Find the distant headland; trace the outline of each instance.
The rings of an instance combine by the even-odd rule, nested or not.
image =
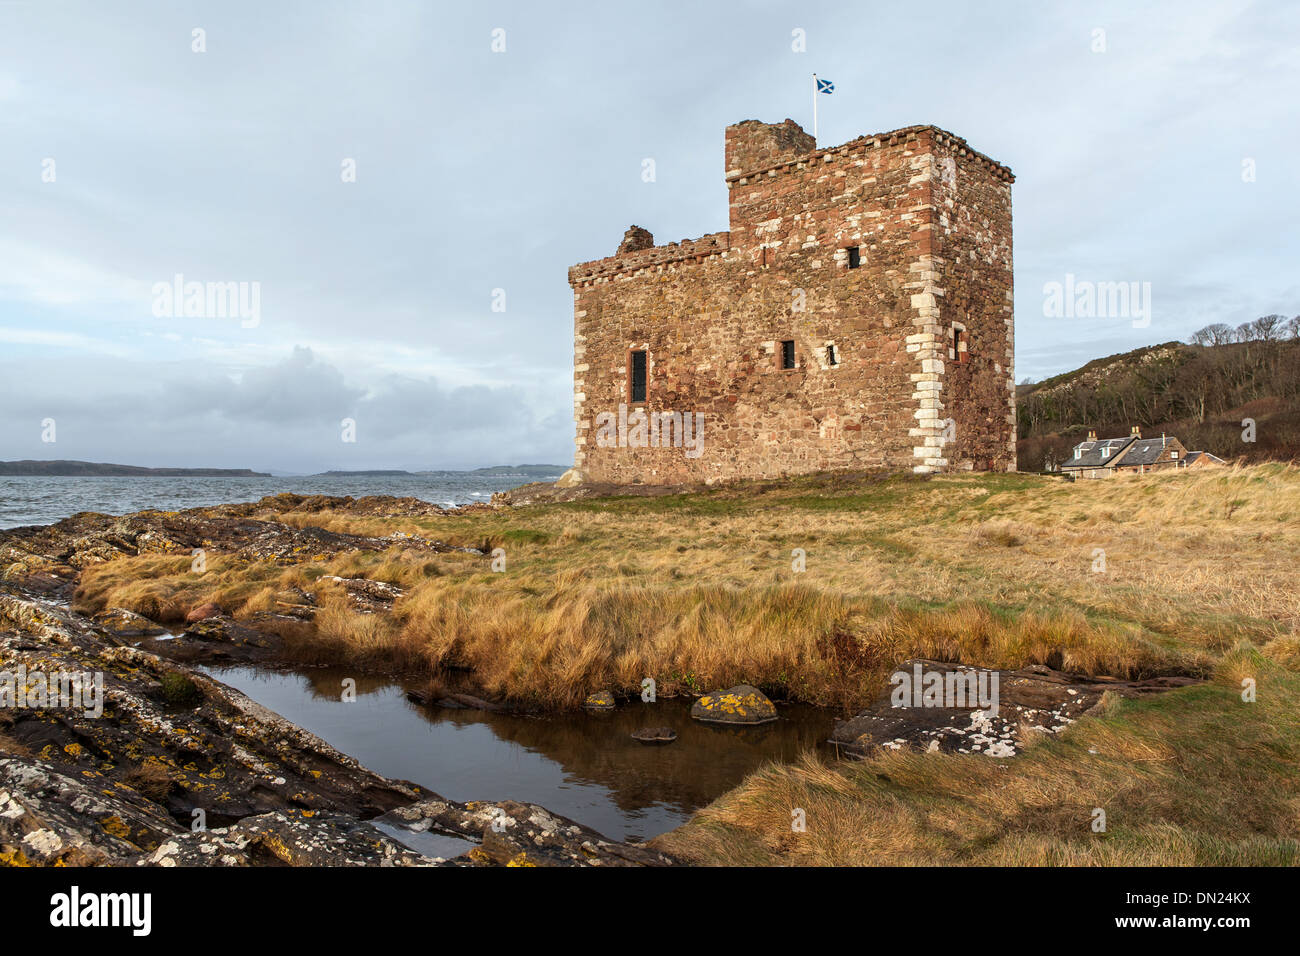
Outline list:
[[[322,472],[317,476],[347,477],[402,476],[416,477],[437,474],[462,474],[541,477],[563,474],[569,467],[564,465],[540,464],[522,464],[518,465],[499,465],[463,471],[452,469],[437,469],[413,471],[403,470],[333,470]]]
[[[91,477],[216,477],[232,478],[253,477],[276,477],[270,473],[243,469],[203,468],[156,468],[109,463],[99,463],[71,460],[20,460],[16,461],[0,461],[0,476]],[[413,477],[448,473],[507,476],[516,475],[537,478],[563,474],[569,466],[546,464],[522,464],[518,465],[498,465],[465,471],[445,470],[431,470],[411,471],[396,469],[354,470],[333,470],[298,477]]]
[[[108,463],[99,463],[71,460],[22,460],[18,461],[0,461],[0,476],[94,477],[265,477],[271,477],[268,473],[256,472],[249,469],[193,468],[155,468]]]
[[[518,465],[500,465],[475,469],[472,473],[483,474],[512,475],[517,474],[539,476],[562,474],[569,469],[569,465],[539,464],[522,464]]]

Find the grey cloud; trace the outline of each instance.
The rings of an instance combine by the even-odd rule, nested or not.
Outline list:
[[[179,466],[251,467],[309,471],[336,468],[406,468],[412,470],[479,466],[484,462],[505,463],[519,456],[566,461],[573,423],[528,403],[519,389],[476,386],[445,388],[434,380],[390,377],[369,391],[347,385],[340,371],[300,346],[280,363],[249,371],[238,381],[199,367],[180,365],[150,371],[146,399],[138,398],[132,379],[146,373],[139,367],[130,368],[123,381],[88,368],[87,391],[55,395],[41,386],[37,369],[2,368],[10,385],[5,401],[11,413],[0,420],[0,443],[9,457],[74,458]],[[39,423],[48,416],[57,420],[57,443],[42,444]],[[139,434],[151,435],[150,450],[143,455],[129,453]],[[342,442],[342,418],[355,421],[356,443]]]

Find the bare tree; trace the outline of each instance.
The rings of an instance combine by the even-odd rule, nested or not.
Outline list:
[[[1205,327],[1194,334],[1192,338],[1194,343],[1200,345],[1214,346],[1226,344],[1235,341],[1235,332],[1231,327],[1223,323],[1215,323]]]
[[[1256,340],[1268,342],[1280,341],[1284,338],[1287,321],[1284,316],[1277,314],[1272,314],[1261,317],[1250,324],[1252,335]]]

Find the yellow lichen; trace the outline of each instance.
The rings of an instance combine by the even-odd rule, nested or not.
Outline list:
[[[130,835],[130,829],[122,819],[116,815],[111,815],[99,820],[100,826],[111,835],[123,839],[129,839]]]

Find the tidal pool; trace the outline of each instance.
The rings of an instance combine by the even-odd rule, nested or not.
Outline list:
[[[530,717],[422,706],[408,700],[400,684],[327,667],[284,671],[243,666],[203,668],[206,672],[318,736],[371,769],[388,777],[411,780],[455,801],[510,799],[538,804],[618,840],[645,840],[674,828],[767,761],[791,761],[807,750],[831,759],[827,740],[833,723],[831,712],[802,705],[778,705],[781,720],[751,728],[718,727],[689,719],[690,698],[624,702],[613,712]],[[630,738],[633,731],[646,726],[670,726],[679,736],[673,744],[646,745]],[[343,679],[356,679],[356,702],[342,702]]]

